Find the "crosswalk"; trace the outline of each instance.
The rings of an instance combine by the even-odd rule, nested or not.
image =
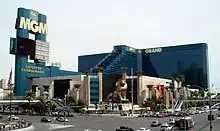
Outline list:
[[[35,129],[33,130],[36,131],[45,131],[60,130],[61,131],[63,129],[67,129],[72,131],[72,128],[75,128],[77,126],[69,124],[67,125],[59,124],[55,124],[49,123],[51,124],[45,123],[33,123]]]
[[[74,125],[68,125],[54,124],[45,124],[48,126],[48,130],[62,129],[67,128],[71,128],[76,126]]]

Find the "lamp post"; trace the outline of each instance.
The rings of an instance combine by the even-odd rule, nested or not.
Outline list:
[[[66,125],[66,102],[67,100],[66,99],[67,95],[65,95],[64,102],[64,125]]]
[[[134,105],[133,94],[134,93],[133,90],[133,83],[134,85],[133,80],[133,68],[131,68],[131,94],[132,108],[132,117],[134,112],[133,109]]]

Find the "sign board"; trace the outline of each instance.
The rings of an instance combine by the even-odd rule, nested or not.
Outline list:
[[[21,17],[19,21],[19,28],[24,29],[26,29],[35,33],[38,33],[47,35],[48,33],[48,28],[47,24],[45,24],[41,22],[35,21],[37,20],[32,20],[27,18]]]
[[[148,48],[150,49],[146,49],[145,52],[146,53],[155,53],[162,52],[162,48]]]
[[[49,43],[44,41],[36,40],[35,55],[35,59],[42,61],[49,61],[50,48]]]

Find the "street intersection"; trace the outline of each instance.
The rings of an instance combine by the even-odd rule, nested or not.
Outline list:
[[[47,131],[51,130],[68,131],[84,131],[84,129],[89,129],[92,131],[96,131],[100,130],[105,131],[113,131],[117,128],[121,126],[121,125],[128,126],[135,129],[136,130],[140,128],[141,127],[149,128],[153,131],[160,131],[160,127],[152,127],[151,129],[150,125],[153,120],[158,120],[162,123],[166,123],[172,117],[158,118],[145,118],[129,117],[109,116],[77,116],[68,118],[69,122],[64,125],[64,123],[61,123],[54,120],[54,117],[49,117],[52,121],[50,124],[46,123],[41,123],[40,121],[41,117],[39,116],[19,116],[33,123],[35,130],[33,131]],[[194,115],[193,117],[195,124],[195,126],[192,131],[209,131],[209,122],[207,119],[207,114],[206,113],[202,114]],[[213,122],[213,131],[218,131],[219,128],[220,130],[220,120],[216,120],[214,121]]]

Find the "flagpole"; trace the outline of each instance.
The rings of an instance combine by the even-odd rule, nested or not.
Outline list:
[[[9,99],[10,103],[9,101],[10,105],[9,109],[10,107],[9,111],[10,109],[10,123],[11,121],[11,112],[12,102],[11,101],[12,97],[11,99],[12,95],[11,91],[12,81],[12,67],[11,69],[8,82],[9,94]]]

